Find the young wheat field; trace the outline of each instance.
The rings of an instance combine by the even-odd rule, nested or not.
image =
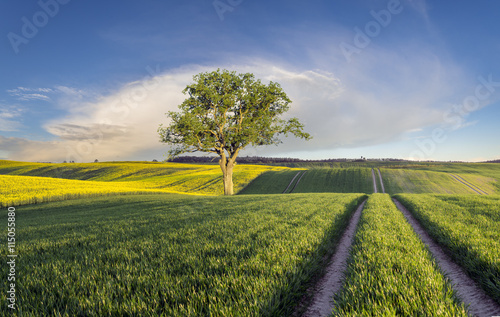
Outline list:
[[[366,199],[344,272],[340,291],[331,294],[331,316],[467,316],[469,303],[461,298],[425,245],[392,201],[391,196],[405,205],[426,231],[479,286],[486,295],[500,305],[500,218],[499,171],[489,164],[392,164],[386,163],[313,164],[289,166],[237,165],[234,172],[235,196],[223,196],[221,171],[218,165],[138,162],[114,162],[79,164],[59,164],[0,161],[0,193],[1,223],[5,226],[15,220],[15,248],[0,247],[0,256],[7,262],[15,249],[15,306],[21,316],[300,316],[314,299],[314,285],[322,277],[355,210]],[[12,289],[8,276],[13,273],[8,265],[1,265],[3,294]],[[3,316],[11,311],[10,302],[2,299],[0,307]],[[379,192],[384,188],[387,194],[375,194],[375,182]]]

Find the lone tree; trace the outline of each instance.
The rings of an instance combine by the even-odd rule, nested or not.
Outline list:
[[[197,74],[193,78],[195,82],[184,89],[182,93],[190,95],[179,107],[181,112],[168,112],[171,122],[167,127],[159,126],[160,142],[175,145],[168,153],[171,158],[184,153],[197,151],[215,153],[220,157],[219,162],[223,175],[224,195],[233,195],[233,183],[232,176],[237,156],[242,149],[249,145],[256,146],[282,143],[278,137],[281,133],[286,136],[291,133],[297,137],[308,140],[312,137],[303,131],[303,126],[296,117],[286,121],[278,117],[289,110],[289,105],[291,101],[278,83],[272,82],[266,85],[255,79],[254,75],[250,73],[242,74],[219,69],[216,71]]]

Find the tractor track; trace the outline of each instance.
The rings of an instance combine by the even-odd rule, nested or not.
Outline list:
[[[309,306],[302,316],[305,317],[330,316],[333,306],[333,298],[334,294],[340,291],[345,275],[345,271],[347,267],[347,261],[350,254],[350,249],[353,242],[357,226],[360,219],[363,208],[366,202],[365,199],[357,208],[350,220],[338,244],[335,252],[332,256],[326,268],[326,272],[322,278],[312,287],[308,290],[308,294],[314,294]]]
[[[285,194],[286,193],[292,193],[293,191],[300,181],[305,174],[306,172],[306,170],[302,171],[299,171],[294,177],[283,192],[281,193]],[[295,182],[294,183],[295,179],[300,175],[299,179]],[[288,192],[288,190],[291,186],[292,187],[290,191]]]
[[[297,181],[292,188],[289,193],[292,193],[301,180],[302,178],[306,173],[306,171],[304,171]]]
[[[378,193],[377,182],[376,183],[376,178],[373,167],[371,170],[372,174],[373,183],[374,193]]]
[[[380,170],[381,169],[377,168],[379,178],[381,187],[382,193],[385,193],[385,188],[381,174]]]
[[[288,189],[291,187],[295,180],[300,174],[303,171],[299,171],[293,178],[286,188],[282,193],[284,194],[287,193]]]
[[[397,200],[393,199],[397,207],[403,214],[412,227],[415,232],[426,245],[432,254],[441,270],[450,281],[462,302],[467,306],[469,313],[475,316],[491,316],[500,315],[500,305],[487,295],[465,272],[459,265],[457,265],[429,235],[407,209]]]
[[[481,195],[487,195],[489,194],[482,190],[478,187],[468,182],[461,177],[457,175],[452,174],[448,174],[452,177],[457,181],[468,187],[477,193]]]

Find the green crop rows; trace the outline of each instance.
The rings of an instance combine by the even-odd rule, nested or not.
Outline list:
[[[388,194],[374,194],[369,197],[362,214],[352,248],[343,289],[336,297],[334,315],[341,316],[467,316],[465,309],[458,301],[449,283],[440,272],[433,260],[429,252],[391,200]]]
[[[55,164],[0,161],[0,205],[14,205],[68,199],[75,200],[16,207],[17,290],[16,295],[20,315],[32,316],[49,315],[249,316],[286,316],[296,313],[297,303],[302,310],[313,295],[307,290],[321,275],[355,207],[373,191],[371,168],[375,168],[377,183],[381,189],[376,168],[380,166],[386,190],[405,204],[426,229],[483,288],[491,296],[500,304],[500,196],[481,196],[452,177],[452,173],[491,195],[497,192],[499,169],[490,164],[454,164],[370,162],[332,164],[313,169],[249,165],[240,165],[235,173],[235,188],[241,195],[230,197],[200,196],[221,194],[220,168],[213,164],[192,164],[131,162],[73,164]],[[465,311],[423,245],[387,195],[372,194],[367,203],[356,235],[343,290],[336,295],[336,315],[437,315],[465,316]],[[1,301],[0,312],[7,312],[7,301]],[[7,248],[0,248],[0,257],[7,258]],[[2,264],[0,271],[6,277],[9,267]],[[0,288],[8,289],[8,280],[3,278]],[[7,222],[4,208],[1,214],[3,224]],[[282,194],[291,182],[290,194]],[[126,196],[100,196],[130,194]]]
[[[414,170],[394,169],[381,169],[381,172],[385,186],[386,192],[390,194],[405,193],[430,193],[453,194],[476,194],[473,190],[453,179],[449,174],[440,172]]]
[[[500,304],[500,196],[485,196],[469,195],[465,196],[451,195],[420,195],[402,194],[396,196],[414,215],[437,242],[446,247],[454,260],[463,267],[474,280],[478,281],[485,291]]]
[[[299,172],[302,173],[302,170],[285,170],[281,171],[272,171],[266,172],[261,175],[255,179],[246,187],[238,193],[243,195],[254,194],[281,194],[286,189],[289,184]]]
[[[294,193],[326,192],[349,193],[353,193],[357,192],[364,193],[373,193],[373,189],[371,171],[369,168],[345,168],[341,169],[312,169],[308,171],[294,189]]]
[[[294,183],[300,178],[300,182],[293,188],[293,193],[324,193],[328,192],[333,193],[373,193],[373,189],[371,171],[369,168],[336,168],[332,169],[323,168],[319,169],[313,169],[307,170],[303,177],[301,173]],[[240,194],[278,194],[283,192],[299,170],[292,170],[290,171],[270,171],[265,173],[258,177],[243,190]]]
[[[54,315],[85,316],[125,315],[148,316],[234,316],[289,315],[304,292],[308,281],[323,270],[325,256],[332,253],[338,240],[352,213],[365,196],[361,194],[312,194],[221,197],[208,197],[165,194],[161,195],[126,196],[74,200],[21,207],[17,210],[18,264],[19,280],[16,294],[21,314],[28,316]],[[1,265],[1,274],[6,277],[8,266]],[[1,300],[0,310],[6,312],[6,300]],[[7,279],[2,279],[1,288],[7,290]],[[2,247],[0,256],[6,259],[6,250]]]

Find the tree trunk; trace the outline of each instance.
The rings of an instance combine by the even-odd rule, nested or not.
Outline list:
[[[234,165],[234,159],[227,159],[225,155],[222,155],[219,161],[220,166],[223,173],[224,195],[232,195],[234,194],[233,189],[233,182],[232,177]]]

